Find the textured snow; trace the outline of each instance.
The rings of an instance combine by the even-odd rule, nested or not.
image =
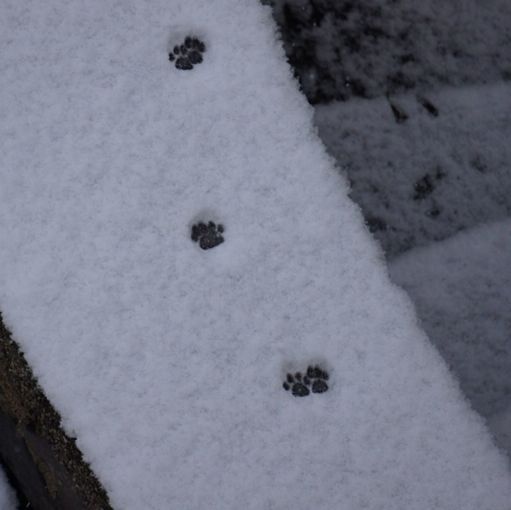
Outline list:
[[[505,450],[511,458],[511,405],[508,405],[508,408],[503,411],[492,416],[488,420],[488,424],[490,429],[493,433],[497,440],[499,445]]]
[[[444,241],[421,249],[413,250],[395,260],[390,266],[392,279],[405,288],[412,298],[426,332],[459,380],[461,387],[475,409],[488,419],[495,436],[511,452],[509,437],[511,430],[503,425],[509,418],[511,407],[511,347],[510,343],[511,321],[511,218],[503,221],[475,228]]]
[[[412,94],[392,97],[391,102],[409,118],[397,124],[388,99],[360,100],[334,103],[316,108],[315,119],[321,138],[346,174],[351,183],[351,197],[360,205],[377,238],[390,258],[414,247],[426,245],[433,241],[446,239],[460,230],[511,215],[511,146],[508,142],[511,138],[511,84],[502,83],[486,86],[447,88],[427,95],[427,100],[439,111],[437,116],[430,114]],[[417,187],[425,178],[431,181],[431,191],[417,195]]]
[[[0,510],[15,510],[17,506],[16,504],[16,500],[13,489],[12,489],[7,480],[3,470],[0,467]]]
[[[205,508],[287,509],[292,508],[510,510],[511,481],[505,457],[494,447],[481,419],[469,409],[443,362],[418,327],[409,298],[390,283],[378,249],[364,227],[361,214],[347,196],[348,189],[312,128],[312,111],[298,91],[284,60],[269,11],[252,1],[136,1],[4,0],[0,7],[0,151],[2,155],[0,199],[0,309],[44,389],[110,495],[113,506],[119,509]],[[311,362],[321,363],[331,373],[329,392],[300,399],[281,389],[286,371],[303,370]],[[179,72],[168,63],[166,51],[191,31],[207,43],[206,60],[191,72]],[[193,222],[210,219],[225,224],[225,244],[204,252],[189,239]]]
[[[274,5],[274,15],[281,29],[286,52],[294,66],[304,91],[313,104],[352,97],[381,97],[411,90],[430,91],[449,86],[465,86],[469,84],[490,84],[511,78],[511,3],[507,0],[429,0],[421,3],[415,0],[269,0],[262,0]]]

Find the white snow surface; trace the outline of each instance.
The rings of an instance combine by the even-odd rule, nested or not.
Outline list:
[[[0,309],[44,389],[107,490],[116,509],[288,509],[292,508],[510,510],[511,482],[505,458],[494,446],[480,418],[470,410],[439,356],[419,329],[408,297],[389,282],[379,251],[364,227],[361,214],[347,196],[347,188],[314,132],[311,112],[286,66],[269,11],[253,1],[79,0],[4,0],[0,7],[0,183]],[[330,371],[329,392],[297,399],[281,387],[287,371],[303,370],[312,361]],[[167,50],[191,31],[207,43],[205,61],[191,72],[178,71],[167,61]],[[190,227],[199,218],[224,223],[226,243],[205,252],[190,240]]]
[[[7,480],[3,470],[0,467],[0,510],[15,510],[17,506],[16,504],[16,500],[13,489],[12,489]]]
[[[406,290],[412,298],[426,333],[440,352],[460,382],[462,389],[475,409],[488,419],[495,435],[511,455],[510,428],[503,427],[504,422],[510,423],[511,407],[511,218],[503,221],[477,227],[446,240],[427,247],[413,250],[393,261],[390,266],[392,279]]]
[[[403,122],[397,124],[387,98],[333,103],[316,107],[315,118],[321,138],[351,182],[351,197],[362,209],[387,255],[391,258],[410,249],[448,238],[460,230],[508,217],[511,213],[511,120],[511,84],[502,82],[490,85],[450,88],[444,88],[418,97],[422,100],[427,99],[438,111],[437,117],[427,112],[414,94],[395,96],[390,99],[408,118]],[[431,189],[417,196],[417,185],[421,185],[425,178],[430,180]]]

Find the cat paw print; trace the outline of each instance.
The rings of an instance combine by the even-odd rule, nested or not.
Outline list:
[[[192,226],[191,237],[192,241],[198,242],[200,247],[204,250],[213,248],[224,242],[223,232],[224,234],[224,227],[221,223],[217,225],[214,221],[209,221],[208,223],[200,222]]]
[[[203,62],[203,54],[206,50],[206,47],[204,43],[196,37],[188,36],[184,40],[183,44],[174,46],[173,50],[169,54],[169,61],[175,63],[175,67],[180,70],[192,70],[196,64]]]
[[[291,391],[292,395],[298,397],[304,397],[310,395],[310,393],[324,393],[329,389],[327,382],[329,378],[329,373],[318,366],[309,365],[306,372],[303,376],[301,372],[296,372],[295,374],[287,373],[286,380],[283,384],[283,388],[287,391]]]

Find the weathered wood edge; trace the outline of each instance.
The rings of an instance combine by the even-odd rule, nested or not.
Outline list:
[[[37,510],[112,510],[107,493],[84,459],[73,438],[66,435],[61,426],[61,417],[46,397],[34,377],[20,349],[5,326],[0,311],[0,457],[6,465],[32,507]]]

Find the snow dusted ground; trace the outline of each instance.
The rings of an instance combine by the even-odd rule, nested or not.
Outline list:
[[[2,469],[0,469],[0,510],[15,510],[17,506],[16,503],[16,499],[13,490],[9,484]]]
[[[511,426],[507,429],[500,423],[511,412],[511,348],[510,343],[511,319],[511,218],[500,222],[481,226],[459,234],[446,241],[420,249],[413,250],[398,258],[390,265],[392,279],[409,293],[415,304],[424,329],[459,380],[462,388],[476,410],[496,425],[492,428],[497,438],[511,451],[509,437]]]
[[[411,89],[424,91],[449,86],[465,86],[469,84],[489,84],[511,79],[511,3],[507,0],[430,0],[424,3],[412,0],[288,0],[262,0],[274,6],[274,15],[281,29],[286,52],[295,69],[305,93],[312,104],[353,97],[375,97],[404,92]]]
[[[462,229],[511,215],[511,181],[510,176],[511,140],[511,84],[502,84],[444,89],[426,96],[407,95],[369,100],[353,100],[316,107],[315,119],[321,138],[351,183],[351,196],[362,209],[370,227],[390,258],[413,247],[426,245],[433,241],[445,239]],[[398,123],[392,110],[391,103],[405,117]]]
[[[488,420],[488,425],[495,436],[500,446],[511,456],[511,405],[509,405],[507,409],[490,417]]]
[[[116,1],[6,0],[0,6],[0,152],[3,156],[0,171],[0,309],[50,400],[63,415],[65,429],[73,435],[118,509],[205,508],[287,509],[292,508],[510,510],[511,480],[505,457],[494,447],[481,419],[470,409],[437,353],[419,329],[408,297],[389,282],[380,252],[364,227],[361,214],[347,196],[348,190],[314,132],[311,110],[293,82],[268,11],[253,1]],[[330,373],[328,392],[297,399],[281,387],[287,372],[303,371],[311,363],[319,364]],[[168,61],[167,52],[190,32],[206,42],[205,60],[192,71],[179,71]],[[205,252],[189,238],[193,223],[209,220],[224,224],[225,242]]]

